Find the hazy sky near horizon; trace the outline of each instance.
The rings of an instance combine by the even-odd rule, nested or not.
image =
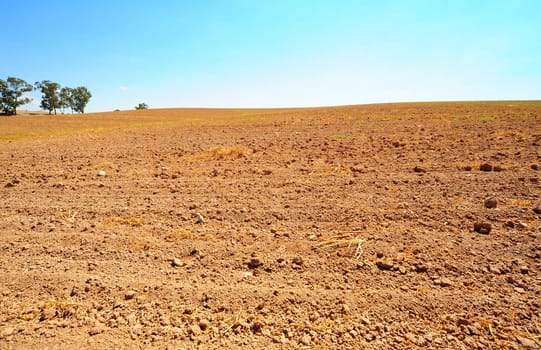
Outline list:
[[[140,102],[146,102],[151,108],[172,107],[249,107],[316,106],[402,101],[525,99],[541,99],[541,0],[385,0],[379,1],[347,0],[200,0],[196,1],[168,0],[139,1],[125,0],[62,1],[58,0],[1,0],[3,33],[1,37],[0,78],[15,76],[32,83],[47,79],[72,87],[84,85],[94,94],[86,111],[107,111],[117,109],[131,109]],[[34,102],[24,109],[38,109],[40,96],[33,92]]]

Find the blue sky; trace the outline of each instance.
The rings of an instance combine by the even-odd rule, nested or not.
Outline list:
[[[195,1],[169,0],[138,1],[112,0],[75,1],[1,0],[2,26],[0,65],[0,79],[15,76],[31,82],[48,79],[66,86],[87,86],[93,94],[86,111],[106,111],[131,108],[142,101],[154,108],[169,107],[262,107],[335,105],[403,101],[524,99],[541,99],[541,1],[423,0],[387,0],[377,1],[349,0],[201,0]],[[33,92],[34,104],[23,108],[38,109],[40,95]]]

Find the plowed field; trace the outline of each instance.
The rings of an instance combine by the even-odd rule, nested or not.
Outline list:
[[[384,104],[321,108],[241,110],[225,109],[171,109],[71,115],[0,117],[0,349],[213,348],[236,349],[489,349],[494,348],[531,349],[541,348],[541,102],[388,103]]]

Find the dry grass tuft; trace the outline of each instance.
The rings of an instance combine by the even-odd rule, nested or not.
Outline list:
[[[55,318],[60,319],[64,319],[76,316],[79,312],[80,304],[67,300],[61,300],[51,299],[44,303],[40,308],[41,314],[40,318],[43,320],[51,319]]]
[[[351,234],[345,234],[341,235],[327,237],[322,237],[321,242],[315,245],[314,248],[316,250],[327,249],[345,248],[349,249],[351,248],[355,248],[354,255],[355,259],[359,259],[362,255],[363,251],[362,244],[364,241],[364,239],[357,236],[351,236]]]

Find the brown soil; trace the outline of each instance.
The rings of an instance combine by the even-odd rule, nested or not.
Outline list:
[[[541,214],[534,212],[540,201],[541,129],[541,102],[389,104],[312,109],[262,110],[154,110],[81,115],[0,117],[0,349],[202,348],[252,349],[402,349],[421,348],[442,349],[539,348],[541,344]],[[489,232],[474,232],[474,224],[490,228]],[[485,206],[487,199],[495,200],[494,206]]]

